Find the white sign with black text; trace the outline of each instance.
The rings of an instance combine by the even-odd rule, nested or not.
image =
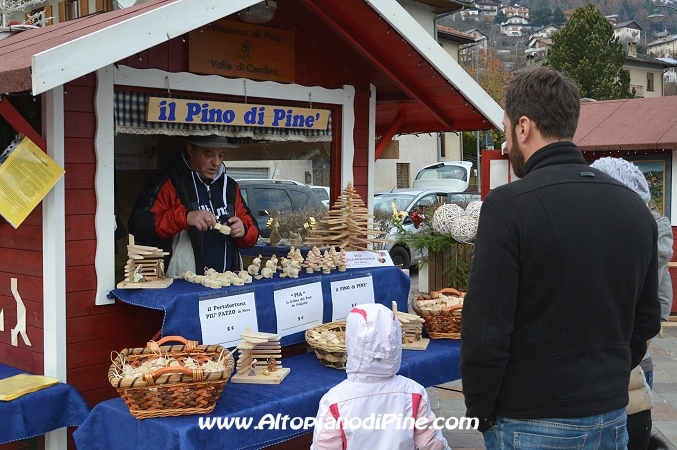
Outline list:
[[[254,291],[199,301],[199,314],[202,333],[202,345],[220,344],[224,347],[232,347],[238,345],[241,340],[241,334],[246,332],[246,327],[249,327],[251,332],[257,332],[258,328],[255,304],[255,296]]]
[[[371,275],[364,277],[352,278],[331,282],[332,304],[332,321],[346,319],[348,314],[352,308],[359,304],[370,303],[374,303],[374,292],[372,279]]]
[[[375,267],[394,266],[393,262],[388,252],[384,250],[382,251],[356,251],[346,252],[347,262],[347,266],[349,269]]]
[[[323,310],[323,301],[321,283],[317,282],[308,284],[298,285],[292,287],[275,290],[274,297],[277,319],[277,333],[281,336],[285,336],[304,331],[317,325],[322,324]]]

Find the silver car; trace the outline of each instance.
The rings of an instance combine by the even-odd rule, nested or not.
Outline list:
[[[392,217],[392,208],[393,202],[398,211],[405,211],[409,214],[414,210],[444,203],[456,203],[460,200],[464,203],[474,200],[479,200],[480,195],[476,193],[468,193],[450,192],[443,190],[410,188],[412,189],[397,189],[390,191],[375,193],[374,198],[374,214],[378,217],[378,210],[383,211]],[[394,264],[407,268],[417,264],[425,254],[410,248],[406,244],[393,242],[384,246],[389,252]],[[410,217],[406,215],[402,222],[402,228],[416,233],[417,229]],[[390,233],[385,237],[396,240],[395,230],[391,228]]]

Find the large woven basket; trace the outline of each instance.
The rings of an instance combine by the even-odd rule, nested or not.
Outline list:
[[[226,370],[205,372],[202,368],[192,369],[184,366],[186,359],[190,357],[201,365],[210,361],[216,361],[227,352],[221,345],[197,345],[197,341],[189,341],[179,336],[168,336],[157,342],[150,341],[145,348],[128,348],[119,353],[109,369],[109,379],[129,408],[130,412],[138,419],[208,413],[214,409],[216,402],[232,372],[234,367],[234,358],[230,355],[222,362]],[[139,374],[133,377],[120,378],[117,374],[125,363],[137,368],[146,361],[156,359],[161,357],[176,359],[181,366],[163,367],[152,373]],[[173,345],[163,346],[166,342],[181,342],[181,345]]]
[[[305,334],[305,338],[308,344],[313,348],[318,359],[325,366],[345,371],[347,358],[345,342],[345,338],[346,320],[338,321],[327,323],[308,329]],[[312,337],[314,331],[321,333],[326,331],[333,332],[342,337],[341,342],[337,344],[323,342],[319,342]]]
[[[421,294],[414,298],[412,302],[412,307],[415,312],[424,319],[424,327],[431,339],[460,339],[462,327],[462,305],[449,307],[445,307],[432,309],[419,306],[418,302],[422,300],[429,300],[438,298],[440,294],[449,294],[463,298],[466,294],[451,288],[444,288],[437,292],[432,292],[429,294]]]

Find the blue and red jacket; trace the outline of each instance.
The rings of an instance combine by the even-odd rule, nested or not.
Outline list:
[[[156,246],[170,252],[173,238],[182,231],[188,230],[194,254],[197,274],[202,274],[205,267],[212,268],[220,272],[228,270],[241,270],[240,263],[239,247],[250,248],[257,242],[259,232],[257,224],[241,195],[238,184],[231,178],[225,175],[225,165],[211,181],[202,180],[187,164],[184,151],[171,155],[169,164],[152,179],[148,183],[136,201],[128,225],[129,231],[138,242]],[[226,223],[228,217],[235,216],[241,219],[246,229],[245,235],[241,238],[235,239],[213,230],[201,232],[187,224],[187,213],[199,209],[206,209],[211,211],[221,223]]]

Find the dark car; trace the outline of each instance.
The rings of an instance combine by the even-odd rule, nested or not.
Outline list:
[[[327,210],[308,186],[295,181],[287,180],[255,179],[243,179],[237,181],[244,199],[257,221],[261,237],[269,237],[271,231],[266,226],[267,221],[274,210],[284,213],[312,210]]]

